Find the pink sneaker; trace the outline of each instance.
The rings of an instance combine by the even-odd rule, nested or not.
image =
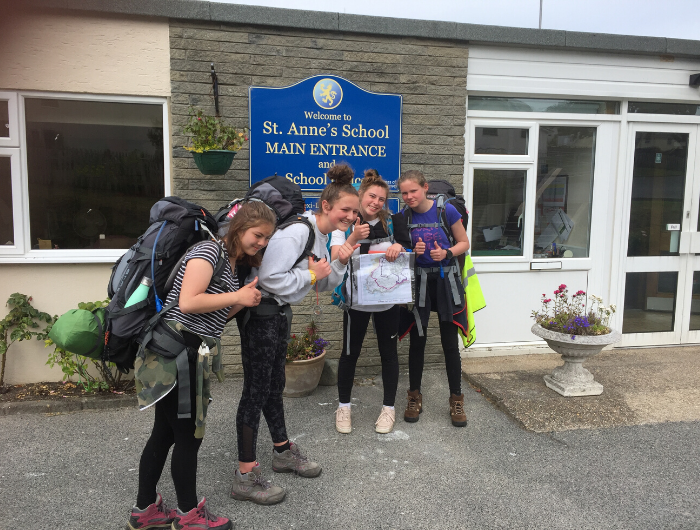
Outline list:
[[[203,498],[198,505],[187,513],[183,513],[177,509],[172,524],[172,530],[232,530],[233,526],[230,520],[222,517],[218,517],[210,513],[205,504],[205,498]]]
[[[127,526],[129,530],[171,529],[171,525],[175,518],[176,510],[168,508],[163,502],[161,494],[158,493],[155,503],[149,505],[146,509],[140,510],[136,507],[132,508],[131,514]]]

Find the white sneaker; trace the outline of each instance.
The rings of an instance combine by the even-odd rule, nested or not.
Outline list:
[[[393,429],[395,421],[395,410],[385,406],[383,406],[380,414],[378,419],[375,423],[375,432],[383,434],[390,433]]]
[[[352,429],[351,422],[351,407],[339,407],[336,411],[336,430],[340,433],[351,433]]]

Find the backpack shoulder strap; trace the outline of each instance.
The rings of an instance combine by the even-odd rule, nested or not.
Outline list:
[[[293,264],[292,269],[306,257],[310,257],[314,256],[312,250],[315,243],[315,233],[314,228],[310,221],[304,216],[300,214],[296,214],[277,227],[279,229],[284,229],[294,224],[301,223],[306,225],[309,229],[310,233],[305,246],[300,257]]]
[[[436,197],[437,207],[438,219],[440,226],[446,234],[449,241],[452,246],[456,245],[456,241],[452,233],[451,227],[448,220],[446,212],[446,206],[450,199],[446,200],[444,195],[441,194]]]

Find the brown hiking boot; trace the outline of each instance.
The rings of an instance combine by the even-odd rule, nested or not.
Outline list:
[[[452,425],[458,427],[465,427],[467,424],[467,419],[466,414],[464,410],[464,395],[462,394],[458,395],[452,394],[449,399],[451,419],[452,421]]]
[[[407,406],[404,413],[404,420],[411,423],[419,421],[419,415],[422,411],[422,394],[417,390],[413,391],[409,390],[408,393],[408,398]]]

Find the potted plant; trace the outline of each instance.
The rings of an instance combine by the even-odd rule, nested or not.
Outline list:
[[[221,117],[205,115],[201,109],[195,109],[191,107],[187,124],[183,127],[183,132],[190,137],[191,145],[183,147],[193,153],[194,162],[202,173],[208,175],[224,175],[230,167],[234,157],[248,139],[249,128],[238,128],[226,124]]]
[[[615,305],[604,306],[600,297],[590,294],[591,306],[587,308],[585,291],[579,290],[569,299],[567,286],[562,284],[554,291],[552,299],[542,294],[542,311],[533,311],[532,316],[536,322],[531,329],[534,334],[544,339],[552,350],[562,355],[565,364],[557,368],[551,374],[544,377],[546,386],[567,397],[574,396],[600,395],[603,391],[603,386],[594,380],[593,375],[581,365],[587,358],[597,354],[606,346],[618,342],[622,335],[608,326],[610,318],[616,311]]]
[[[301,397],[311,394],[317,387],[324,367],[325,349],[330,343],[318,335],[318,328],[313,319],[301,336],[292,335],[288,344],[285,371],[286,382],[283,395],[287,397]]]

